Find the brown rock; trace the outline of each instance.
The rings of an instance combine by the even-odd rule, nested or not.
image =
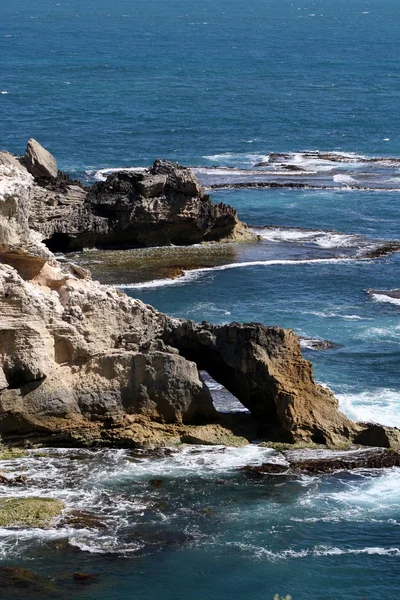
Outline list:
[[[149,483],[153,486],[157,488],[161,488],[163,484],[163,481],[160,479],[151,479]]]
[[[311,364],[302,357],[299,339],[292,331],[253,323],[217,326],[186,321],[171,320],[168,324],[164,337],[165,342],[178,348],[183,356],[193,361],[223,385],[249,409],[256,420],[282,430],[280,435],[288,441],[305,441],[317,443],[338,443],[349,439],[353,433],[354,425],[347,417],[338,411],[338,402],[331,392],[314,381]]]
[[[83,584],[90,584],[95,582],[98,578],[98,576],[94,574],[91,574],[77,572],[73,574],[73,579],[76,583]]]
[[[39,179],[33,191],[30,218],[30,226],[43,235],[49,248],[54,251],[66,251],[79,250],[85,247],[112,248],[125,248],[168,245],[173,244],[185,245],[206,241],[235,240],[239,241],[257,239],[238,218],[235,210],[229,205],[212,203],[195,176],[192,170],[168,161],[156,160],[152,168],[139,173],[125,172],[112,173],[105,182],[97,183],[88,189],[63,179],[60,173],[54,185],[45,185]]]
[[[367,449],[359,449],[340,452],[332,450],[308,450],[284,452],[284,456],[290,464],[290,470],[311,473],[328,473],[333,471],[342,470],[387,468],[387,467],[400,466],[400,455],[398,451],[392,449],[382,448],[371,448]]]
[[[338,402],[331,392],[314,381],[311,364],[302,357],[299,340],[292,331],[253,323],[216,326],[171,318],[117,290],[89,280],[81,269],[58,263],[28,223],[57,243],[113,244],[116,239],[122,245],[177,242],[182,243],[246,234],[232,207],[212,204],[190,170],[166,161],[156,161],[152,169],[142,173],[118,173],[89,191],[64,179],[61,183],[35,182],[26,169],[6,153],[0,153],[0,433],[5,434],[54,436],[59,441],[147,447],[180,440],[237,445],[250,439],[238,427],[226,428],[219,424],[210,394],[197,370],[204,369],[243,403],[251,412],[256,421],[278,440],[335,445],[350,441],[394,447],[400,445],[399,430],[368,424],[355,424],[338,411]],[[202,424],[197,431],[181,424]]]

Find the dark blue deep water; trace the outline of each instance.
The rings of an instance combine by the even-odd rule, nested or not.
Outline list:
[[[196,167],[203,184],[258,180],[267,176],[286,183],[292,176],[316,189],[226,189],[210,191],[214,200],[228,202],[263,236],[260,243],[229,247],[229,259],[196,271],[188,271],[181,280],[140,282],[115,270],[113,283],[126,286],[127,292],[175,316],[217,322],[254,321],[291,327],[303,337],[304,353],[313,363],[317,379],[335,390],[343,410],[353,418],[400,426],[400,299],[390,292],[400,288],[399,253],[371,259],[370,251],[400,237],[400,158],[400,135],[400,2],[396,0],[235,0],[0,0],[0,147],[21,155],[29,137],[34,137],[56,155],[60,168],[89,180],[100,179],[107,168],[147,166],[159,155]],[[157,460],[132,458],[129,451],[55,451],[47,458],[33,456],[3,465],[27,473],[34,484],[30,494],[61,497],[71,509],[95,512],[104,522],[100,529],[61,527],[44,531],[0,529],[0,566],[21,566],[53,580],[54,589],[31,589],[31,598],[76,597],[85,600],[272,600],[274,594],[291,594],[294,600],[396,600],[400,594],[400,477],[398,469],[302,478],[279,476],[250,481],[237,467],[262,461],[270,451],[254,446],[223,451],[181,449],[177,455]],[[73,584],[71,574],[80,571],[97,574],[94,585]],[[1,599],[26,598],[22,589],[0,588]],[[323,351],[312,350],[313,340],[331,340],[336,347]],[[164,481],[159,489],[149,482],[156,477]],[[293,153],[284,158],[271,155],[277,152]],[[0,485],[1,496],[10,492]],[[268,167],[254,167],[262,160]]]

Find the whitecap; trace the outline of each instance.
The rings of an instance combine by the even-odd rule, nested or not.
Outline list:
[[[355,179],[349,175],[342,174],[338,174],[333,176],[333,181],[337,183],[340,183],[346,185],[351,185],[357,183]]]
[[[133,289],[149,289],[174,285],[180,285],[185,284],[197,278],[201,274],[196,271],[184,271],[184,275],[180,277],[172,278],[166,278],[158,279],[142,282],[127,284],[115,284],[113,287],[126,290]]]
[[[389,388],[378,388],[373,390],[369,389],[362,392],[355,392],[337,393],[336,395],[339,400],[340,409],[348,415],[352,419],[359,422],[371,422],[398,427],[400,427],[400,390]]]
[[[384,303],[388,303],[400,306],[400,297],[394,297],[390,295],[388,295],[384,293],[375,293],[371,292],[370,296],[375,302]]]
[[[254,233],[261,236],[265,240],[276,242],[300,242],[312,243],[324,248],[357,247],[365,239],[360,236],[349,234],[343,234],[338,232],[322,230],[312,230],[293,228],[281,228],[250,228]]]
[[[368,259],[338,258],[328,258],[324,259],[320,259],[306,259],[294,260],[284,259],[251,261],[225,264],[213,267],[203,267],[189,271],[183,270],[184,275],[173,279],[157,279],[145,282],[126,284],[114,284],[114,287],[121,289],[139,289],[163,287],[172,285],[176,285],[186,283],[198,278],[203,273],[209,273],[238,268],[242,268],[262,266],[289,266],[323,264],[340,264]]]
[[[188,272],[191,273],[195,272],[195,273],[219,271],[230,269],[239,268],[258,266],[271,266],[308,265],[319,264],[323,263],[328,264],[339,264],[356,260],[357,259],[345,258],[323,258],[319,259],[302,259],[298,260],[288,259],[262,260],[250,261],[246,262],[230,263],[225,265],[221,265],[213,267],[204,267]]]

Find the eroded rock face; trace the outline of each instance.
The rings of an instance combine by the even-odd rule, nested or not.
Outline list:
[[[157,340],[163,328],[164,317],[143,303],[131,299],[114,289],[103,287],[96,283],[69,279],[56,291],[24,281],[13,268],[2,264],[0,268],[0,302],[1,326],[0,345],[2,390],[0,394],[0,432],[25,431],[47,423],[49,418],[81,419],[103,419],[134,413],[169,422],[194,421],[213,417],[214,411],[209,392],[201,380],[196,366]]]
[[[10,154],[6,152],[0,152],[0,260],[15,267],[25,277],[30,279],[37,275],[46,262],[52,260],[53,256],[49,251],[40,241],[40,235],[31,230],[28,222],[34,185],[34,179],[20,163]]]
[[[338,402],[331,391],[314,382],[311,364],[302,357],[299,339],[292,331],[276,327],[268,327],[255,323],[217,326],[206,324],[199,324],[189,321],[169,320],[164,336],[165,341],[178,348],[183,355],[196,363],[221,383],[241,401],[259,422],[283,429],[281,435],[289,441],[302,440],[318,443],[336,443],[351,437],[355,425],[338,410]]]
[[[141,172],[120,172],[111,174],[106,180],[87,188],[73,181],[57,170],[55,159],[34,140],[30,140],[23,163],[35,179],[29,218],[30,227],[41,234],[52,251],[67,251],[80,250],[86,247],[111,248],[126,248],[175,244],[185,245],[206,241],[229,240],[244,241],[256,238],[238,218],[235,210],[229,205],[212,203],[195,176],[192,170],[165,160],[156,160],[152,168]]]

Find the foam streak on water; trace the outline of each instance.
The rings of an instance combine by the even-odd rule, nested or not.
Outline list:
[[[196,279],[204,273],[217,272],[232,269],[265,266],[279,266],[310,265],[322,263],[329,264],[339,264],[343,262],[348,262],[354,260],[361,260],[363,259],[340,258],[334,258],[330,259],[289,260],[267,260],[249,261],[237,263],[230,263],[225,265],[221,265],[213,267],[204,267],[187,271],[183,270],[184,274],[182,277],[178,277],[174,279],[159,279],[151,281],[131,284],[117,284],[116,287],[123,289],[135,289],[154,288],[180,284],[189,283]]]

